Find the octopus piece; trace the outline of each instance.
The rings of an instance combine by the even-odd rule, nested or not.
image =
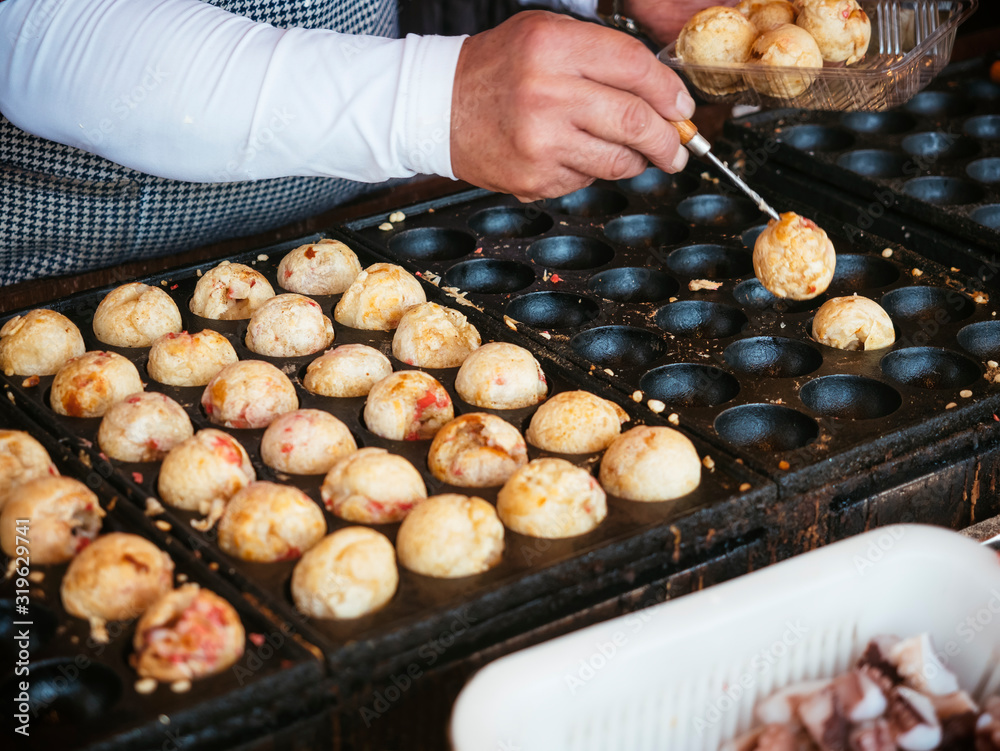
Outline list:
[[[0,329],[0,368],[6,376],[43,376],[54,375],[68,360],[85,354],[85,345],[78,327],[62,314],[46,309],[36,309],[8,320]]]
[[[747,17],[734,8],[716,6],[703,9],[690,18],[680,32],[675,47],[675,53],[679,60],[687,65],[702,66],[726,66],[747,63],[758,31]],[[740,73],[714,73],[702,70],[687,70],[687,74],[694,85],[709,95],[727,95],[747,88]]]
[[[344,292],[362,271],[360,263],[355,253],[346,245],[340,241],[324,238],[315,243],[304,244],[289,252],[278,265],[278,285],[291,292],[307,295],[336,295]]]
[[[469,354],[481,345],[480,333],[459,311],[431,302],[426,302],[412,307],[404,313],[400,320],[392,341],[392,352],[397,359],[411,366],[430,368],[448,368],[460,366]]]
[[[736,8],[747,17],[756,28],[759,34],[773,29],[784,24],[795,24],[798,12],[794,5],[786,0],[740,0]]]
[[[836,266],[836,254],[832,243],[825,232],[812,221],[792,212],[781,213],[780,221],[772,219],[756,239],[753,255],[753,263],[755,274],[763,286],[775,296],[797,300],[809,300],[825,292],[833,278]]]
[[[95,494],[80,481],[63,476],[48,476],[34,479],[16,486],[8,493],[0,518],[0,545],[7,556],[14,557],[25,536],[31,564],[40,565],[64,563],[88,546],[101,529],[104,513]],[[29,519],[27,536],[18,533],[19,520]]]
[[[380,609],[390,601],[398,586],[398,572],[392,543],[382,534],[366,527],[347,527],[330,534],[303,555],[295,567],[291,583],[292,596],[298,609],[307,616],[319,618],[351,619],[360,617]]]
[[[246,265],[225,261],[203,275],[198,281],[190,303],[191,312],[203,318],[218,320],[236,320],[249,319],[256,309],[275,294],[273,288],[263,275]]]
[[[419,503],[427,497],[426,487],[420,474],[412,464],[404,458],[380,448],[363,448],[339,460],[325,477],[321,489],[321,495],[326,507],[339,517],[349,521],[370,524],[390,523],[400,521]]]
[[[218,523],[218,546],[227,554],[247,561],[266,562],[295,559],[325,536],[327,530],[325,518],[320,507],[299,489],[270,482],[257,481],[251,483],[236,493],[229,501]]]
[[[112,405],[132,394],[143,391],[143,385],[136,367],[128,359],[114,352],[93,351],[68,361],[56,374],[51,387],[50,402],[53,409],[60,415],[85,418],[102,417]]]
[[[426,297],[420,282],[402,267],[386,263],[377,263],[360,272],[335,307],[334,316],[336,321],[342,325],[357,329],[389,331],[396,328],[404,312],[414,305],[426,302]]]
[[[107,345],[122,347],[148,347],[158,338],[168,333],[179,332],[183,326],[180,311],[171,297],[163,289],[136,282],[117,287],[103,298],[94,315],[93,328],[98,340]]]
[[[279,471],[297,475],[311,475],[326,474],[339,459],[357,450],[357,446],[353,436],[345,424],[329,413],[314,409],[301,409],[281,415],[270,424],[263,435],[260,449],[261,457],[265,464]]]
[[[101,449],[110,458],[126,462],[149,462],[161,460],[173,447],[193,436],[193,429],[190,419],[181,406],[167,395],[156,392],[141,392],[127,397],[111,406],[103,417],[98,430],[98,442]]]
[[[863,351],[881,349],[891,346],[895,340],[894,326],[887,312],[875,302],[867,298],[855,295],[855,296],[831,298],[821,306],[814,317],[812,327],[812,335],[815,340],[827,346],[848,351]]]
[[[621,425],[629,420],[627,413],[615,403],[585,391],[569,391],[556,394],[538,408],[533,416],[525,435],[529,443],[545,451],[568,454],[585,454],[602,451],[621,433]]]
[[[481,498],[455,494],[444,494],[431,497],[421,503],[403,520],[397,535],[397,551],[401,565],[419,574],[440,578],[456,578],[474,575],[488,570],[501,561],[504,545],[504,529],[493,506]]]
[[[308,297],[290,293],[275,296],[261,304],[253,314],[249,323],[245,342],[248,349],[258,354],[273,357],[297,357],[312,354],[328,347],[334,341],[334,330],[331,320],[324,315],[319,304]]]
[[[41,477],[58,476],[59,473],[45,448],[35,439],[24,431],[0,429],[0,510],[2,510],[8,493],[19,485]]]
[[[308,365],[303,384],[308,391],[324,396],[333,397],[366,397],[375,383],[392,374],[392,366],[388,357],[370,346],[359,344],[345,344],[328,351]]]
[[[364,410],[364,419],[366,427],[378,436],[392,440],[422,440],[432,438],[442,426],[455,417],[452,400],[442,385],[435,378],[421,371],[400,371],[390,375],[374,385],[368,395]]]
[[[864,57],[869,47],[871,35],[871,21],[856,0],[809,0],[803,7],[795,23],[806,31],[814,38],[821,53],[823,60],[829,63],[842,63],[850,65],[859,61]]]
[[[607,515],[606,496],[596,479],[587,471],[565,460],[556,458],[542,458],[533,460],[516,471],[501,488],[497,497],[497,511],[505,526],[514,531],[527,536],[554,539],[582,535],[595,529]]]
[[[760,35],[754,42],[751,50],[749,62],[758,68],[748,75],[751,86],[758,92],[775,98],[788,99],[805,94],[815,79],[815,74],[807,72],[799,74],[783,70],[770,71],[769,68],[798,68],[804,71],[823,68],[822,55],[816,42],[810,34],[802,28],[793,24],[783,24]]]
[[[245,630],[234,607],[216,594],[189,582],[164,595],[150,605],[138,622],[133,639],[133,652],[130,661],[140,677],[166,682],[185,680],[195,680],[218,673],[232,666],[243,655],[246,639]]]
[[[194,334],[183,332],[166,334],[152,343],[148,359],[147,370],[152,379],[163,384],[181,387],[203,387],[223,368],[236,362],[238,358],[233,346],[225,336],[212,330],[206,329]]]
[[[201,397],[201,404],[211,422],[230,428],[265,428],[279,415],[297,409],[299,405],[296,391],[288,377],[272,364],[255,360],[243,360],[225,367],[208,383]]]
[[[548,386],[540,364],[527,350],[514,344],[496,342],[483,345],[470,355],[461,366],[456,377],[455,386],[460,397],[469,404],[485,409],[516,409],[532,406],[544,400],[548,392]]]
[[[443,482],[462,487],[490,487],[503,485],[514,471],[527,463],[527,451],[524,439],[515,427],[498,416],[487,413],[469,413],[460,416],[443,426],[434,437],[428,455],[428,466],[434,476]]]
[[[599,479],[606,491],[615,496],[635,501],[669,501],[692,492],[700,483],[702,465],[696,449],[688,438],[676,430],[666,427],[638,426],[627,431],[613,441],[605,453],[600,466]]]

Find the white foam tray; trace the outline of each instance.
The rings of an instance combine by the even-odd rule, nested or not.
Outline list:
[[[497,660],[473,676],[456,701],[449,730],[456,751],[663,751],[715,751],[720,743],[752,727],[755,702],[783,686],[799,681],[831,676],[849,667],[872,637],[883,633],[907,636],[929,631],[943,661],[959,676],[960,684],[977,698],[1000,691],[1000,559],[995,552],[948,530],[918,525],[900,525],[875,530],[690,595],[584,629]]]

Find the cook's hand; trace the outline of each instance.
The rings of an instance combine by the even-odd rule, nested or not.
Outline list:
[[[699,11],[711,6],[734,6],[738,0],[623,0],[622,7],[623,15],[632,18],[638,22],[643,31],[651,37],[653,41],[663,46],[675,39],[689,18]]]
[[[521,12],[495,28],[466,39],[457,65],[452,104],[451,145],[452,169],[458,178],[491,190],[510,193],[525,201],[561,196],[599,179],[615,180],[635,176],[648,166],[647,161],[671,173],[681,170],[688,158],[670,121],[688,119],[693,113],[695,104],[676,75],[637,40],[612,29],[547,12]]]

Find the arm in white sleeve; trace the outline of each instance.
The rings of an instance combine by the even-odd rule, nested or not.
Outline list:
[[[8,0],[0,3],[0,110],[13,124],[30,133],[92,152],[128,167],[170,179],[220,182],[292,176],[331,176],[371,182],[423,173],[453,177],[450,154],[450,116],[453,81],[463,37],[410,36],[397,40],[320,30],[280,29],[241,17],[196,0]]]

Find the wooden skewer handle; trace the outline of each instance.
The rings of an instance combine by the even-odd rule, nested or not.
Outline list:
[[[696,125],[690,120],[685,120],[683,121],[671,121],[671,124],[675,127],[680,137],[681,145],[687,145],[694,137],[698,135],[698,130]]]

